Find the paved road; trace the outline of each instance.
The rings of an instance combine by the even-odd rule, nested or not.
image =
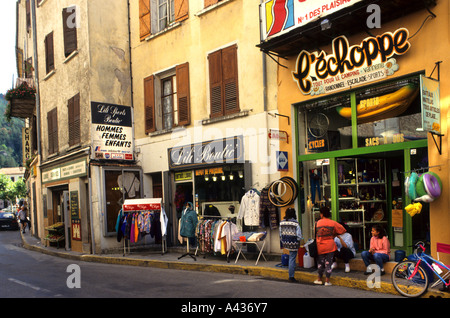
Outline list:
[[[88,262],[77,262],[32,251],[27,250],[21,247],[21,241],[19,232],[0,232],[0,297],[49,298],[177,298],[178,307],[171,309],[182,310],[181,306],[188,306],[189,300],[194,300],[197,304],[203,299],[225,300],[231,300],[241,298],[258,299],[279,298],[390,298],[399,296],[382,294],[337,286],[317,286],[310,284],[297,284],[249,276],[218,273],[160,269],[143,267],[101,264]]]

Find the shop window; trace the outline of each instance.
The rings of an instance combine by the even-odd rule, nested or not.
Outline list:
[[[358,147],[376,146],[386,144],[391,144],[427,138],[426,132],[416,130],[422,127],[419,78],[415,77],[363,90],[356,93],[358,129]]]
[[[299,136],[299,142],[300,154],[304,154],[317,153],[343,149],[348,149],[352,147],[352,136],[351,119],[338,116],[336,116],[336,111],[343,107],[350,107],[350,98],[348,94],[342,96],[332,97],[313,101],[303,105],[299,109],[299,126],[301,130]],[[302,126],[305,130],[302,133]]]
[[[230,204],[226,206],[227,213],[229,213],[228,209],[232,204],[232,202],[239,203],[242,197],[245,193],[244,170],[244,164],[236,164],[234,165],[226,165],[221,167],[200,169],[195,170],[195,193],[198,204],[200,214],[203,214],[203,207],[208,208],[210,203],[214,206],[214,202],[230,202]],[[238,211],[239,211],[237,206],[235,206],[233,212],[237,216]],[[210,215],[215,211],[210,211],[208,215]]]
[[[106,226],[105,230],[106,234],[114,233],[118,214],[123,204],[125,199],[134,199],[141,198],[141,184],[140,171],[132,170],[105,170],[104,174],[105,190],[105,202],[106,214],[105,216]]]

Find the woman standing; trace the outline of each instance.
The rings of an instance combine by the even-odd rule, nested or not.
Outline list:
[[[280,222],[280,238],[281,246],[289,251],[289,267],[288,265],[289,281],[292,282],[296,282],[294,277],[296,264],[296,259],[302,236],[301,230],[296,216],[296,211],[292,208],[287,208],[285,215],[284,220]]]
[[[318,255],[317,259],[318,265],[318,278],[313,282],[316,284],[323,285],[322,278],[324,271],[326,276],[325,286],[330,286],[331,284],[329,280],[331,275],[333,259],[336,248],[334,238],[338,235],[344,234],[346,231],[343,226],[335,221],[330,219],[331,215],[330,209],[326,206],[320,207],[320,215],[321,219],[316,223],[316,238]]]
[[[367,275],[371,274],[372,272],[369,268],[370,262],[373,261],[378,265],[381,271],[380,275],[384,275],[385,273],[383,265],[385,262],[389,261],[390,257],[390,242],[385,234],[384,230],[381,226],[377,224],[372,227],[370,245],[369,251],[363,251],[361,256],[367,268],[364,274]]]

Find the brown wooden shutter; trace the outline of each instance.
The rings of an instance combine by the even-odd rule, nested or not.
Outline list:
[[[69,125],[68,130],[69,128],[69,147],[80,143],[80,95],[78,94],[68,100],[68,105]]]
[[[210,112],[210,116],[211,118],[223,116],[223,104],[222,97],[223,99],[222,86],[222,53],[219,49],[219,51],[212,53],[208,56],[209,64],[210,93],[210,103],[211,107]]]
[[[48,73],[54,69],[54,59],[53,40],[53,32],[50,32],[45,38],[45,44],[46,64],[46,73]]]
[[[147,133],[152,132],[156,130],[155,119],[155,107],[154,84],[154,77],[153,75],[144,79],[144,100],[145,122],[145,132]]]
[[[57,113],[57,109],[55,108],[47,113],[48,129],[48,154],[52,154],[57,152],[58,150],[58,130]]]
[[[176,70],[177,91],[178,107],[178,125],[190,125],[190,93],[189,70],[189,63],[185,63],[180,65],[177,65]]]
[[[64,8],[62,12],[63,25],[64,45],[64,51],[65,57],[67,57],[73,52],[77,49],[77,31],[76,27],[69,27],[68,22],[69,17],[74,13],[70,11],[69,12],[68,8]]]
[[[205,8],[214,4],[218,3],[219,0],[204,0],[204,6]]]
[[[189,8],[189,4],[188,6],[189,1],[187,0],[176,0],[174,1],[175,11],[175,21],[177,22],[182,21],[188,18]]]
[[[228,114],[238,112],[240,111],[239,104],[238,76],[237,56],[237,44],[222,50],[222,66],[224,93],[224,111],[225,115]]]
[[[27,29],[30,29],[31,27],[31,4],[30,0],[27,0],[26,3],[26,23]]]
[[[141,41],[151,34],[151,21],[150,8],[150,4],[149,0],[139,0],[139,12],[140,34],[140,39]]]

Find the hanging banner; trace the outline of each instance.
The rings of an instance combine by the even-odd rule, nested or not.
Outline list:
[[[431,78],[426,77],[422,75],[420,77],[421,107],[422,107],[422,130],[427,131],[434,132],[440,135],[441,131],[440,101],[440,82]]]
[[[26,166],[26,162],[31,158],[31,141],[30,128],[28,127],[23,127],[22,130],[22,147],[23,161],[23,165]]]
[[[320,18],[323,18],[361,1],[363,0],[268,0],[260,5],[261,15],[261,40],[264,41],[270,37],[275,37],[281,35],[294,29],[305,25]]]
[[[356,45],[350,46],[348,40],[345,36],[339,36],[332,41],[332,53],[327,55],[324,51],[311,53],[304,50],[298,55],[294,71],[292,72],[293,78],[300,90],[305,95],[316,95],[334,93],[341,90],[362,85],[385,78],[394,74],[399,68],[396,59],[392,56],[405,54],[409,49],[411,45],[408,40],[409,36],[409,31],[404,28],[400,28],[393,33],[387,32],[381,35],[364,39],[360,44]]]
[[[91,112],[92,122],[91,135],[93,147],[93,159],[120,160],[133,160],[134,146],[132,131],[132,124],[131,107],[105,103],[91,102]]]

